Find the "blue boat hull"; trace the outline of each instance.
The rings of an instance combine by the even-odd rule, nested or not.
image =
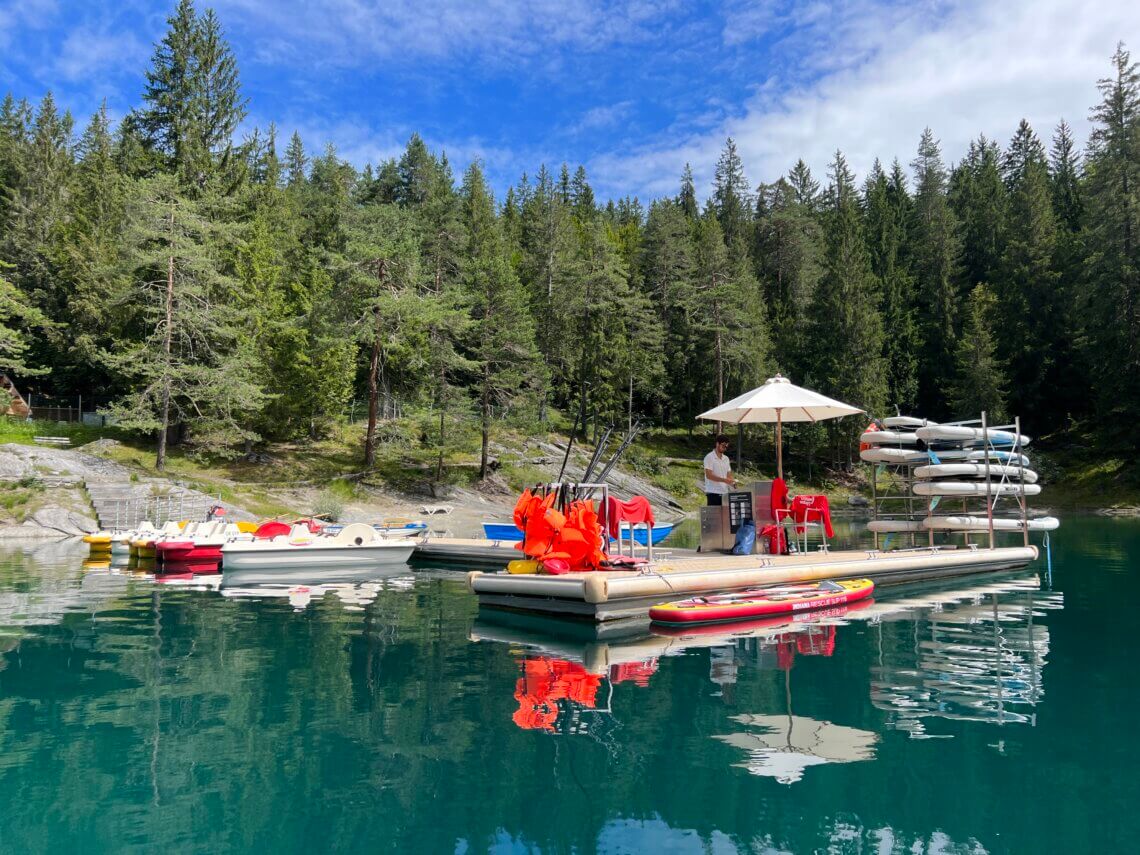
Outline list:
[[[524,537],[523,532],[510,523],[496,523],[484,522],[483,527],[486,539],[513,542],[521,541]],[[653,545],[658,545],[671,533],[674,527],[674,523],[662,523],[654,526],[653,531]],[[647,537],[647,529],[638,527],[633,529],[633,536],[636,543],[645,546]]]

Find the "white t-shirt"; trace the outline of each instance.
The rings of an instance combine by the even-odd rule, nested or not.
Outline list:
[[[731,469],[731,461],[729,455],[723,454],[718,457],[715,449],[706,455],[703,464],[704,468],[710,471],[715,475],[723,478],[728,476]],[[704,486],[705,493],[726,494],[730,491],[730,485],[720,481],[709,481],[706,475]]]

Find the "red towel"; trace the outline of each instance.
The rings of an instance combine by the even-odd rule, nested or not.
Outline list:
[[[822,522],[827,538],[833,538],[834,534],[830,517],[829,504],[826,496],[818,495],[798,495],[792,498],[790,507],[791,517],[797,524],[797,532],[803,532],[802,524],[810,522]]]
[[[618,538],[620,523],[624,520],[632,525],[645,523],[651,526],[656,522],[649,501],[643,496],[634,496],[628,501],[624,502],[611,495],[608,500],[607,511],[607,524],[610,536],[614,538]]]
[[[781,515],[777,515],[776,511],[788,509],[788,487],[783,479],[777,478],[772,482],[771,495],[771,507],[774,519],[779,523]]]

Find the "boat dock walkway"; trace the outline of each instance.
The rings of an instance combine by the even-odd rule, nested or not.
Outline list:
[[[468,588],[478,596],[480,605],[539,614],[572,616],[597,622],[643,616],[651,605],[701,594],[737,590],[757,586],[829,579],[871,578],[880,586],[1022,568],[1038,557],[1036,546],[991,549],[935,547],[886,551],[860,550],[806,553],[785,556],[763,555],[726,555],[672,556],[656,561],[637,571],[601,571],[560,575],[518,575],[474,571],[468,574]]]

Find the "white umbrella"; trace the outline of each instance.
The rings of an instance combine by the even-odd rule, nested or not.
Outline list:
[[[860,409],[793,384],[787,379],[778,374],[758,387],[699,415],[700,419],[737,424],[746,423],[776,423],[776,444],[778,463],[778,477],[782,479],[782,423],[786,421],[803,422],[815,422],[865,412]]]

